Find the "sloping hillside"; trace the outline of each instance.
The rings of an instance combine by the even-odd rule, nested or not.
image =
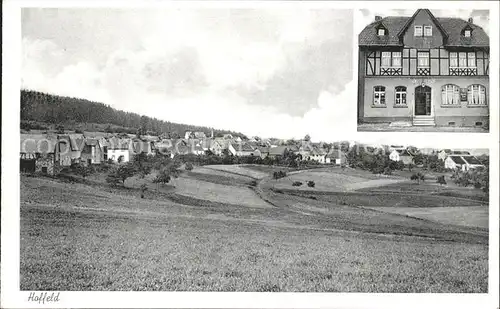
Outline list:
[[[135,133],[139,128],[145,132],[149,131],[153,134],[168,133],[179,136],[183,136],[185,131],[200,131],[208,133],[214,128],[184,124],[174,123],[115,109],[108,105],[79,98],[60,96],[36,91],[26,90],[21,90],[20,98],[21,108],[21,124],[25,129],[30,127],[30,122],[38,123],[30,129],[49,127],[56,125],[64,125],[66,129],[71,129],[80,128],[84,130],[88,130],[88,124],[93,124],[92,129],[103,130],[109,129],[119,132]],[[229,133],[235,136],[245,137],[242,133],[234,132],[227,130],[214,129],[214,133],[219,134]]]

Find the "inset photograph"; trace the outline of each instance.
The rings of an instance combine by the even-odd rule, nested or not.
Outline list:
[[[358,13],[357,24],[362,23],[366,25],[358,35],[359,52],[358,79],[358,131],[447,132],[489,132],[489,10],[430,10],[426,9],[410,10],[394,10],[376,11],[363,9]]]

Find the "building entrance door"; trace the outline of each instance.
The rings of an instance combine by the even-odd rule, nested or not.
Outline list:
[[[416,116],[423,115],[431,115],[431,88],[428,86],[419,86],[415,88],[415,114]]]

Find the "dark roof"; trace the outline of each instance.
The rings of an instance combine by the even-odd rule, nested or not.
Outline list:
[[[412,155],[407,151],[409,150],[403,149],[399,150],[395,150],[399,153],[400,156],[408,156],[412,157]]]
[[[406,23],[409,17],[402,17],[390,16],[382,19],[382,20],[373,22],[364,28],[359,35],[359,45],[364,46],[402,46],[402,45],[397,34],[403,27]],[[383,36],[378,36],[376,29],[382,23],[387,30],[387,34]]]
[[[269,150],[269,154],[272,155],[283,155],[285,151],[287,148],[287,146],[278,146],[276,147],[270,147]]]
[[[128,150],[129,148],[130,140],[117,138],[112,138],[108,140],[108,149],[113,150],[121,149],[122,150]]]
[[[465,160],[468,164],[475,165],[482,165],[482,164],[476,157],[472,156],[462,156],[462,159]]]
[[[247,143],[232,143],[233,147],[235,150],[248,151],[254,151],[254,147]]]
[[[489,38],[483,29],[479,26],[459,18],[436,18],[443,27],[447,32],[449,36],[447,42],[446,46],[466,46],[485,47],[489,47]],[[471,37],[467,38],[462,35],[462,31],[467,25],[472,29],[472,33]]]
[[[85,142],[83,135],[79,134],[72,134],[70,135],[60,135],[56,138],[61,141],[64,141],[71,146],[71,150],[74,151],[78,151],[82,150]]]
[[[463,157],[457,156],[450,156],[448,157],[452,159],[451,160],[457,164],[466,164],[466,162],[461,158]]]
[[[451,47],[458,46],[489,47],[489,38],[483,29],[479,26],[459,18],[441,17],[434,18],[429,10],[431,18],[435,21],[436,25],[446,38],[445,46]],[[404,46],[398,34],[402,34],[409,25],[418,11],[412,17],[392,16],[388,16],[378,21],[373,22],[366,26],[361,32],[358,37],[360,46]],[[388,30],[388,34],[383,36],[378,36],[377,29],[381,24]],[[467,38],[462,35],[462,30],[468,25],[472,30],[472,36]]]
[[[462,151],[454,150],[456,151],[451,151],[451,154],[458,155],[470,155],[470,152],[466,151]]]
[[[85,143],[87,144],[85,145],[95,146],[99,146],[99,141],[96,139],[88,139],[90,138],[86,139]]]
[[[327,158],[336,159],[341,159],[346,157],[345,153],[341,151],[337,150],[334,150],[327,154]]]

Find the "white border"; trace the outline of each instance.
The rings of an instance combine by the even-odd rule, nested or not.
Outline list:
[[[43,306],[27,301],[29,292],[19,292],[19,174],[18,169],[20,63],[21,52],[20,7],[125,7],[129,8],[150,7],[187,7],[198,8],[237,7],[241,8],[270,7],[341,8],[359,9],[385,6],[392,7],[402,2],[288,2],[257,2],[253,1],[237,2],[222,1],[216,2],[191,1],[187,2],[95,0],[78,1],[4,0],[3,5],[3,28],[2,123],[2,200],[1,235],[2,239],[1,262],[1,308],[31,308],[44,307],[59,308],[78,307],[95,308],[112,307],[133,308],[144,307],[157,308],[161,307],[190,308],[198,307],[215,308],[243,307],[250,308],[312,308],[321,307],[346,308],[497,308],[499,285],[498,251],[499,229],[498,191],[499,185],[499,141],[498,104],[499,100],[498,79],[499,65],[498,61],[499,49],[499,5],[495,2],[404,2],[404,8],[453,8],[467,9],[490,8],[490,31],[491,53],[490,73],[490,102],[496,102],[490,105],[490,134],[459,133],[385,133],[359,132],[356,136],[358,140],[376,140],[382,135],[393,143],[415,141],[428,142],[429,147],[490,148],[491,164],[490,222],[489,293],[485,294],[372,294],[350,293],[287,293],[143,292],[61,292],[61,301]],[[355,34],[353,45],[354,77],[357,81],[357,34]],[[357,131],[355,118],[349,130]],[[357,107],[354,101],[352,109]]]

